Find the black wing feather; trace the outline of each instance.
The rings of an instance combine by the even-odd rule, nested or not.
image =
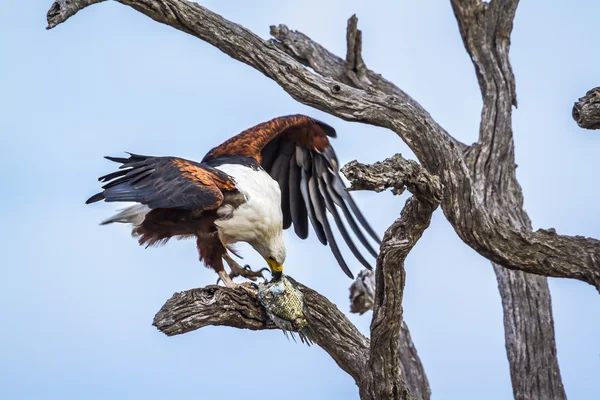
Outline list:
[[[358,220],[370,236],[379,244],[381,243],[381,240],[367,221],[356,204],[353,199],[345,189],[341,181],[336,183],[335,188],[338,193],[344,200],[348,202],[352,211]]]
[[[346,263],[341,253],[333,235],[325,210],[324,201],[319,192],[317,186],[317,177],[314,168],[313,170],[313,176],[310,177],[309,182],[309,189],[311,202],[315,210],[315,215],[324,228],[325,234],[335,258],[340,266],[347,276],[353,279],[354,277]]]
[[[308,173],[302,168],[301,175],[301,191],[304,202],[306,206],[308,218],[312,225],[318,239],[323,245],[327,245],[327,239],[324,231],[322,225],[317,218],[314,211],[314,207],[311,200],[309,192],[309,181],[310,177]]]
[[[302,239],[306,239],[308,236],[308,219],[306,207],[304,203],[301,191],[301,171],[296,161],[296,157],[290,157],[289,188],[290,211],[295,233]]]
[[[326,189],[334,203],[341,208],[342,211],[346,220],[349,224],[352,230],[361,243],[374,258],[377,258],[377,253],[369,242],[364,235],[362,231],[357,224],[352,214],[345,203],[334,189],[333,190],[335,183],[331,182],[339,180],[343,186],[339,177],[331,176],[330,174],[326,174],[324,177],[326,184]]]
[[[332,215],[336,224],[336,225],[344,240],[353,254],[365,268],[370,269],[371,271],[372,267],[359,251],[348,233],[330,196],[327,190],[325,183],[321,177],[319,179],[319,189],[324,199],[326,208]]]
[[[95,195],[86,201],[87,204],[102,200],[109,202],[136,202],[148,205],[151,209],[164,208],[174,208],[200,210],[213,209],[219,206],[223,199],[223,194],[211,177],[216,177],[222,182],[234,184],[229,176],[208,166],[190,161],[172,157],[153,157],[130,154],[130,158],[105,157],[112,161],[123,164],[119,171],[102,176],[99,180],[105,183],[102,192]]]
[[[251,143],[261,143],[262,149],[260,156],[262,166],[281,187],[281,207],[283,218],[283,228],[287,230],[292,224],[297,235],[304,240],[308,235],[308,221],[311,224],[319,241],[325,245],[329,244],[336,259],[346,274],[352,277],[350,270],[340,251],[334,236],[328,214],[330,215],[344,241],[357,260],[368,269],[372,267],[362,254],[346,226],[346,221],[357,239],[370,255],[376,257],[377,253],[366,236],[370,236],[379,244],[379,239],[360,211],[350,195],[345,190],[344,184],[339,174],[339,165],[334,151],[329,142],[328,137],[336,137],[335,129],[326,124],[304,116],[292,116],[278,118],[245,131],[240,137],[240,151],[253,148]],[[248,142],[249,134],[254,135],[254,142]],[[266,143],[265,138],[270,138]]]

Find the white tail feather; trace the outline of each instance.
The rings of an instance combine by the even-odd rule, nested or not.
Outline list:
[[[143,221],[147,213],[151,211],[151,210],[148,206],[139,204],[121,209],[118,213],[107,219],[101,222],[101,225],[104,225],[116,222],[123,223],[128,223],[132,224],[136,226],[140,225]]]

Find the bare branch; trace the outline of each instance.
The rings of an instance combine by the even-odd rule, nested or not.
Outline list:
[[[163,306],[154,319],[154,325],[161,331],[170,336],[186,333],[209,325],[226,326],[253,330],[276,329],[275,325],[269,320],[265,312],[255,299],[242,289],[234,290],[219,286],[208,286],[204,288],[194,289],[174,294]],[[303,294],[309,311],[308,320],[314,335],[313,340],[331,356],[343,370],[352,376],[359,385],[364,379],[371,379],[366,367],[370,343],[333,303],[316,292],[300,284],[296,283]]]
[[[408,199],[399,219],[395,221],[385,233],[380,249],[375,272],[375,289],[371,300],[368,284],[368,273],[361,273],[362,279],[359,281],[366,290],[363,294],[362,307],[368,304],[373,304],[373,319],[371,325],[371,343],[369,363],[377,384],[375,388],[375,398],[409,398],[408,392],[403,390],[406,383],[402,382],[403,368],[399,359],[403,341],[401,337],[402,313],[402,300],[405,278],[404,260],[429,224],[433,213],[440,203],[442,195],[442,188],[439,178],[430,174],[413,161],[408,161],[398,154],[393,157],[369,166],[354,161],[343,167],[342,171],[351,182],[351,190],[362,189],[379,191],[392,186],[396,194],[402,192],[405,186],[414,196]],[[429,396],[426,377],[418,371],[409,371],[418,382],[412,382],[422,396]],[[410,341],[408,334],[404,340]],[[421,391],[423,383],[426,388]]]
[[[392,157],[372,165],[366,165],[353,161],[343,167],[342,171],[351,183],[351,191],[359,189],[381,191],[392,186],[394,194],[402,193],[405,187],[414,195],[406,203],[400,217],[386,232],[382,242],[375,272],[362,271],[351,288],[351,297],[353,308],[364,313],[367,308],[373,307],[373,318],[371,326],[371,351],[370,364],[375,376],[375,381],[380,383],[376,389],[376,398],[405,398],[406,394],[397,385],[401,376],[406,379],[406,384],[417,398],[430,398],[430,391],[426,375],[414,348],[407,328],[402,319],[402,297],[405,277],[404,260],[430,223],[431,216],[441,202],[442,188],[439,178],[430,174],[415,162],[404,159],[399,153]],[[402,361],[398,357],[406,357]]]
[[[405,188],[421,201],[428,202],[432,204],[439,205],[441,201],[442,191],[442,186],[438,177],[430,174],[414,161],[405,159],[399,153],[381,162],[377,162],[371,165],[366,165],[352,160],[341,169],[342,172],[350,182],[349,191],[360,190],[371,190],[376,192],[380,192],[391,187],[394,194],[402,194]]]
[[[371,84],[367,76],[367,69],[362,56],[362,32],[357,27],[358,19],[355,14],[348,20],[347,31],[347,44],[346,67],[346,73],[353,83],[355,87],[366,89],[370,88]]]
[[[48,25],[46,29],[51,29],[61,23],[62,23],[82,9],[88,6],[105,1],[106,0],[56,0],[52,5],[47,14]]]
[[[373,309],[373,305],[375,294],[375,278],[374,271],[366,269],[362,269],[359,273],[357,277],[350,288],[350,312],[357,313],[361,315]]]
[[[600,129],[600,86],[589,91],[574,104],[572,112],[573,118],[581,128],[593,130]]]
[[[412,340],[409,330],[404,320],[402,320],[400,329],[398,349],[399,350],[402,375],[411,394],[417,399],[427,400],[431,398],[431,391],[427,377],[422,363]],[[375,272],[370,270],[364,269],[358,275],[350,289],[351,312],[362,314],[372,309],[375,295]]]
[[[400,333],[402,321],[402,299],[405,280],[404,260],[430,223],[432,214],[439,204],[419,198],[415,195],[408,199],[399,219],[394,222],[384,235],[379,254],[375,271],[376,286],[371,327],[371,340],[369,364],[376,384],[373,390],[377,399],[406,399],[411,398],[402,377],[402,366],[400,360]]]

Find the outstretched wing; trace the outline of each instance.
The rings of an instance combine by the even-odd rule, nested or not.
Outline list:
[[[363,230],[379,244],[379,239],[347,192],[339,174],[338,161],[327,137],[336,137],[336,131],[328,125],[303,115],[294,115],[274,119],[251,128],[243,132],[210,151],[203,161],[209,161],[224,156],[240,155],[254,158],[280,185],[284,230],[293,225],[296,234],[304,240],[308,235],[308,223],[309,219],[320,242],[330,247],[340,266],[349,277],[353,277],[341,253],[332,231],[328,215],[331,216],[344,240],[355,257],[367,268],[372,268],[369,262],[363,257],[346,228],[346,223],[367,251],[374,257],[378,255],[367,239]]]
[[[224,199],[223,191],[235,190],[235,184],[230,176],[218,170],[202,164],[175,157],[155,157],[130,154],[130,158],[105,157],[110,160],[122,164],[119,170],[110,174],[100,177],[99,181],[107,183],[102,187],[103,191],[86,200],[87,204],[103,200],[110,202],[137,202],[146,205],[152,209],[163,208],[172,208],[192,210],[210,210],[218,208]]]

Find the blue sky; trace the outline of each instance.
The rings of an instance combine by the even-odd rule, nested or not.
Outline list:
[[[215,283],[215,274],[199,265],[193,242],[183,241],[148,251],[138,246],[124,226],[99,227],[97,223],[115,210],[115,204],[84,205],[84,201],[99,188],[96,178],[114,168],[101,157],[126,151],[201,159],[208,149],[245,128],[279,115],[304,113],[326,121],[339,131],[334,145],[342,163],[355,159],[369,163],[398,153],[415,158],[396,134],[379,128],[345,122],[297,103],[271,81],[199,40],[159,24],[120,4],[106,3],[89,8],[52,31],[45,31],[45,14],[52,1],[33,1],[3,4],[4,19],[0,27],[0,194],[0,274],[0,300],[5,305],[0,317],[0,399],[155,399],[169,397],[221,398],[358,399],[354,382],[318,347],[307,348],[289,341],[279,332],[252,332],[213,327],[169,339],[151,327],[153,315],[174,292]],[[600,215],[597,211],[600,135],[579,129],[570,117],[572,102],[598,83],[597,20],[600,4],[592,0],[571,3],[530,0],[519,5],[512,40],[511,58],[516,76],[519,107],[514,114],[517,172],[525,193],[525,205],[536,229],[554,227],[561,233],[600,237]],[[448,1],[355,1],[253,2],[209,0],[201,4],[267,37],[270,24],[286,23],[291,29],[299,29],[339,55],[345,54],[345,20],[356,12],[363,34],[365,63],[413,95],[443,127],[467,144],[477,139],[481,99],[473,69],[464,48]],[[434,399],[509,399],[512,393],[504,345],[501,305],[490,263],[463,244],[438,210],[430,227],[407,260],[407,285],[404,300],[405,317],[430,379]],[[550,279],[562,377],[570,400],[600,398],[600,299],[596,290],[579,281]],[[333,256],[312,237],[302,242],[289,233],[286,272],[324,294],[347,312],[349,281],[335,264]],[[380,234],[396,218],[405,200],[388,194],[357,193],[355,197]],[[370,315],[349,317],[364,332],[368,332]],[[245,261],[260,266],[260,258],[243,245]],[[273,364],[273,356],[265,357],[265,351],[273,352],[284,361]]]

